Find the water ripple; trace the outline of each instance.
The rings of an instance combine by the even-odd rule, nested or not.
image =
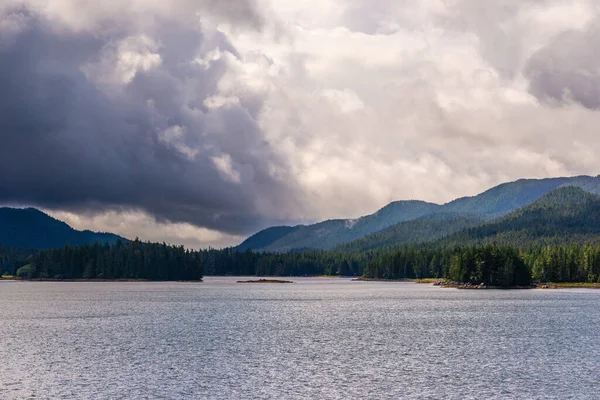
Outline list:
[[[582,290],[492,291],[463,291],[412,284],[300,279],[293,285],[236,285],[237,278],[208,278],[204,285],[186,285],[172,283],[37,283],[1,286],[0,299],[0,399],[85,399],[89,398],[216,399],[574,399],[594,398],[597,388],[597,367],[600,363],[600,291]]]

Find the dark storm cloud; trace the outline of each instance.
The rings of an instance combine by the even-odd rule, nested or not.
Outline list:
[[[597,20],[582,31],[571,31],[561,34],[552,42],[534,54],[529,60],[525,70],[525,75],[530,81],[530,92],[541,100],[560,103],[574,101],[590,109],[596,109],[600,107],[600,55],[596,50],[600,44],[600,20]]]
[[[92,71],[102,74],[102,59],[109,60],[116,43],[140,32],[129,32],[121,26],[103,34],[59,32],[42,18],[22,8],[0,15],[13,29],[0,44],[0,202],[27,204],[53,209],[83,212],[130,208],[145,211],[161,221],[185,222],[232,233],[244,233],[273,221],[264,212],[264,197],[267,193],[272,205],[284,207],[293,203],[293,191],[270,175],[270,169],[286,169],[263,139],[255,118],[261,98],[251,97],[229,106],[209,109],[203,104],[205,99],[216,93],[217,84],[227,69],[223,57],[204,65],[193,61],[216,48],[236,54],[222,34],[205,38],[200,31],[173,23],[162,24],[153,34],[159,44],[155,51],[160,57],[160,65],[139,70],[123,89],[109,94],[90,81],[82,71],[87,64]],[[255,27],[261,20],[246,2],[213,2],[218,15],[227,14],[236,20],[247,19]],[[225,160],[220,171],[215,160]],[[243,103],[254,105],[247,109]]]

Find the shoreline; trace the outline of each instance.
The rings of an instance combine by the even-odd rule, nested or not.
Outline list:
[[[430,284],[434,286],[438,286],[444,288],[450,288],[472,290],[493,290],[536,289],[600,289],[600,283],[570,282],[554,282],[532,283],[531,285],[523,286],[516,285],[510,286],[494,286],[478,284],[474,284],[466,282],[452,282],[441,279],[434,278],[416,279],[391,279],[369,278],[364,278],[360,278],[352,279],[352,281],[377,282],[398,282],[422,284]]]
[[[576,289],[600,289],[600,283],[571,282],[567,282],[557,283],[549,282],[547,283],[543,283],[535,284],[535,288],[540,289],[567,289],[571,288]]]
[[[434,286],[439,286],[445,288],[453,288],[467,290],[496,290],[533,289],[538,288],[534,285],[522,286],[517,285],[505,286],[477,285],[475,284],[459,282],[440,282],[438,283],[433,283]]]
[[[18,278],[4,278],[0,279],[0,281],[7,281],[30,282],[73,282],[77,283],[81,282],[108,283],[137,283],[160,282],[190,283],[203,283],[203,280],[172,280],[168,281],[162,280],[136,279],[68,279],[40,278]]]
[[[451,288],[471,290],[483,290],[490,289],[494,290],[535,289],[600,289],[600,283],[567,282],[557,283],[550,282],[540,283],[533,283],[527,286],[511,285],[513,286],[501,286],[479,285],[469,283],[455,282],[440,282],[436,283],[433,283],[433,285],[447,288]]]
[[[299,276],[295,278],[339,279],[344,278],[348,279],[354,282],[388,282],[405,283],[428,284],[445,288],[450,288],[472,290],[495,290],[526,289],[600,289],[600,283],[572,282],[537,282],[527,286],[493,286],[469,283],[467,282],[451,282],[436,278],[412,279],[389,279],[357,277],[349,279],[353,277],[331,276]],[[66,279],[44,278],[20,278],[12,276],[4,276],[0,278],[0,282],[65,282],[78,283],[82,282],[99,283],[140,283],[159,282],[190,283],[203,283],[205,279],[197,280],[173,280],[167,281],[161,280],[139,279]],[[294,281],[279,279],[275,276],[264,276],[257,279],[241,280],[235,282],[237,283],[295,283]],[[235,278],[235,276],[229,275],[223,276],[213,275],[203,277],[205,278],[220,277],[226,277]],[[248,278],[254,278],[251,276],[244,276]]]
[[[411,282],[415,283],[415,280],[405,279],[389,279],[371,278],[367,278],[359,277],[357,278],[351,279],[351,281],[372,282]]]

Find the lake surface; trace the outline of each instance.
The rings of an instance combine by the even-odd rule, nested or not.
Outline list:
[[[151,399],[565,399],[598,398],[600,386],[600,290],[543,290],[469,291],[406,283],[357,282],[341,279],[295,279],[296,284],[235,284],[236,278],[207,278],[205,283],[70,283],[0,282],[0,398]]]

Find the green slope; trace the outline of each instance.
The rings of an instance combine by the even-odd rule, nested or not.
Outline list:
[[[571,186],[580,188],[587,192],[596,194],[600,194],[600,177],[582,176],[569,177],[542,179],[523,179],[499,185],[476,196],[460,198],[444,205],[442,209],[446,212],[465,213],[475,215],[479,215],[485,218],[491,219],[508,213],[522,207],[535,201],[551,191],[561,187]]]
[[[361,238],[338,246],[336,250],[347,252],[360,252],[378,249],[392,249],[407,245],[412,245],[419,244],[442,238],[456,232],[479,225],[483,222],[480,218],[466,215],[451,213],[442,213],[438,214],[432,214],[410,221],[402,222],[370,235]]]
[[[418,201],[401,201],[392,203],[373,214],[354,220],[330,220],[311,225],[303,225],[295,227],[277,227],[262,231],[246,240],[238,249],[251,248],[255,250],[277,252],[298,249],[331,249],[342,244],[350,242],[381,231],[400,223],[417,219],[430,214],[446,214],[461,215],[466,218],[474,217],[489,220],[500,217],[535,201],[551,191],[563,187],[573,186],[594,194],[600,194],[600,177],[579,176],[545,179],[524,179],[499,185],[476,196],[460,198],[444,205],[440,205]],[[414,241],[415,237],[426,238],[429,230],[434,230],[434,224],[427,224],[423,222],[418,222],[412,227],[420,231],[413,234],[400,232],[409,227],[398,227],[396,233],[389,232],[374,240],[384,246],[406,240]],[[465,228],[466,220],[457,220],[457,226],[452,228],[452,222],[438,221],[439,228],[446,234]],[[372,246],[366,243],[358,247]]]
[[[312,225],[295,227],[291,232],[262,249],[262,250],[275,252],[296,249],[331,249],[338,245],[342,244],[381,230],[403,221],[411,220],[436,211],[440,205],[418,201],[404,201],[392,203],[373,214],[354,220],[330,220]]]
[[[263,249],[269,246],[274,242],[289,234],[300,227],[280,226],[275,227],[271,227],[261,231],[251,236],[243,242],[237,247],[238,250],[243,251],[250,249],[252,250],[259,249]]]
[[[75,230],[65,223],[55,219],[36,209],[32,208],[21,209],[15,208],[0,208],[0,245],[15,247],[41,249],[57,247],[61,247],[67,244],[74,245],[90,244],[95,242],[108,243],[113,243],[118,239],[123,239],[116,235],[108,233],[99,233],[88,231],[79,231]]]
[[[577,187],[561,187],[550,192],[534,202],[505,216],[489,222],[483,225],[455,233],[433,244],[438,245],[463,245],[493,243],[523,247],[532,244],[549,244],[595,240],[600,239],[600,197]]]

